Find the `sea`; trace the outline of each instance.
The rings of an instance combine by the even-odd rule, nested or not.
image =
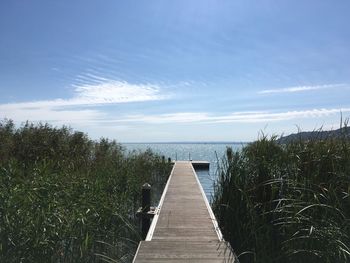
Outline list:
[[[213,185],[217,177],[218,166],[226,152],[227,147],[232,147],[233,150],[240,150],[247,143],[227,142],[214,143],[208,142],[202,142],[200,143],[123,143],[123,145],[127,151],[143,151],[150,149],[154,152],[171,159],[172,161],[181,160],[206,161],[210,162],[209,170],[196,170],[197,175],[205,193],[209,201],[211,201],[213,193]]]

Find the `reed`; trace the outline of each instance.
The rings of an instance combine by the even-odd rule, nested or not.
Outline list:
[[[0,253],[0,262],[130,262],[140,239],[139,223],[134,214],[140,204],[141,185],[147,181],[160,191],[165,184],[170,171],[170,164],[163,162],[161,158],[150,151],[127,153],[120,144],[103,138],[98,141],[92,141],[84,133],[73,131],[67,127],[55,128],[47,124],[34,125],[28,122],[16,129],[12,121],[5,120],[0,123]]]
[[[318,139],[316,135],[312,140],[297,140],[284,144],[280,144],[278,138],[263,136],[256,141],[248,145],[238,152],[234,152],[229,148],[218,169],[218,178],[216,182],[212,205],[225,239],[230,242],[241,262],[350,262],[350,141],[348,135]]]

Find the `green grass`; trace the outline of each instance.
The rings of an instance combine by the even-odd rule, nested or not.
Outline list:
[[[33,125],[29,122],[16,129],[12,121],[4,120],[0,124],[0,262],[130,262],[140,239],[139,220],[134,216],[140,204],[140,191],[143,183],[148,182],[156,189],[155,196],[159,196],[170,172],[170,164],[163,162],[161,158],[150,151],[127,153],[117,142],[102,139],[97,142],[89,139],[85,133],[71,131],[68,127],[54,128],[46,124]]]
[[[212,205],[225,239],[229,241],[239,258],[240,262],[350,262],[350,140],[345,135],[337,138],[299,140],[283,145],[279,144],[276,137],[269,138],[265,136],[243,148],[241,152],[234,152],[229,148],[219,168]]]

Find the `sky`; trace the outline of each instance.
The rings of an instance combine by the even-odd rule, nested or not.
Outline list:
[[[18,126],[27,120],[34,122],[47,122],[55,126],[69,125],[75,130],[86,132],[93,139],[107,137],[122,142],[230,141],[253,141],[261,134],[280,135],[321,128],[326,129],[339,129],[341,117],[346,120],[350,115],[350,3],[346,0],[284,0],[280,1],[256,0],[132,0],[124,1],[62,0],[58,1],[38,0],[0,0],[0,119],[13,119]]]

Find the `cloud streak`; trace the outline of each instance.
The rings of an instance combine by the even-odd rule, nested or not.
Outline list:
[[[20,108],[34,108],[51,107],[49,108],[72,106],[85,106],[94,105],[92,106],[107,104],[112,104],[136,102],[160,100],[167,98],[168,96],[161,94],[160,87],[156,85],[146,84],[142,84],[138,85],[125,82],[115,81],[110,81],[104,83],[93,85],[75,86],[75,93],[72,98],[35,101],[18,103],[9,103],[0,105],[1,108],[17,109]]]
[[[320,90],[325,89],[330,89],[345,86],[344,84],[332,84],[328,85],[323,85],[305,86],[298,86],[285,88],[277,89],[270,89],[259,91],[258,94],[265,94],[284,93],[295,93],[299,92]]]
[[[93,76],[100,83],[90,84],[87,83],[74,86],[74,92],[72,98],[34,101],[15,103],[0,104],[0,118],[10,118],[20,122],[28,120],[33,121],[46,121],[57,124],[84,125],[91,125],[97,127],[102,124],[120,125],[129,126],[140,124],[210,124],[237,123],[263,123],[310,118],[320,118],[338,114],[341,112],[345,113],[350,112],[350,108],[319,108],[302,110],[286,111],[250,111],[226,113],[202,112],[177,112],[161,114],[145,114],[123,115],[117,119],[109,113],[97,107],[103,105],[109,105],[125,103],[155,101],[167,99],[173,96],[165,94],[163,88],[158,85],[150,84],[133,84],[121,81],[114,81]],[[294,87],[276,90],[267,90],[260,92],[264,94],[272,93],[295,92],[332,88],[342,86],[344,84],[336,84],[332,85],[310,86]]]
[[[162,93],[161,87],[157,85],[147,84],[131,84],[127,82],[115,81],[100,79],[105,81],[104,82],[92,85],[86,85],[74,86],[74,93],[73,97],[66,99],[58,99],[34,101],[15,103],[0,104],[0,108],[1,118],[11,118],[18,121],[22,121],[29,120],[33,121],[72,122],[83,122],[105,118],[106,114],[95,109],[82,109],[88,107],[113,104],[162,100],[170,96]]]
[[[281,121],[304,118],[318,118],[336,114],[350,112],[350,108],[337,109],[316,109],[297,111],[287,111],[273,112],[265,111],[261,112],[257,111],[245,112],[236,112],[223,115],[219,115],[203,112],[187,112],[166,114],[154,115],[130,115],[118,120],[104,120],[108,122],[137,122],[155,124],[180,123],[255,123],[268,122]]]

